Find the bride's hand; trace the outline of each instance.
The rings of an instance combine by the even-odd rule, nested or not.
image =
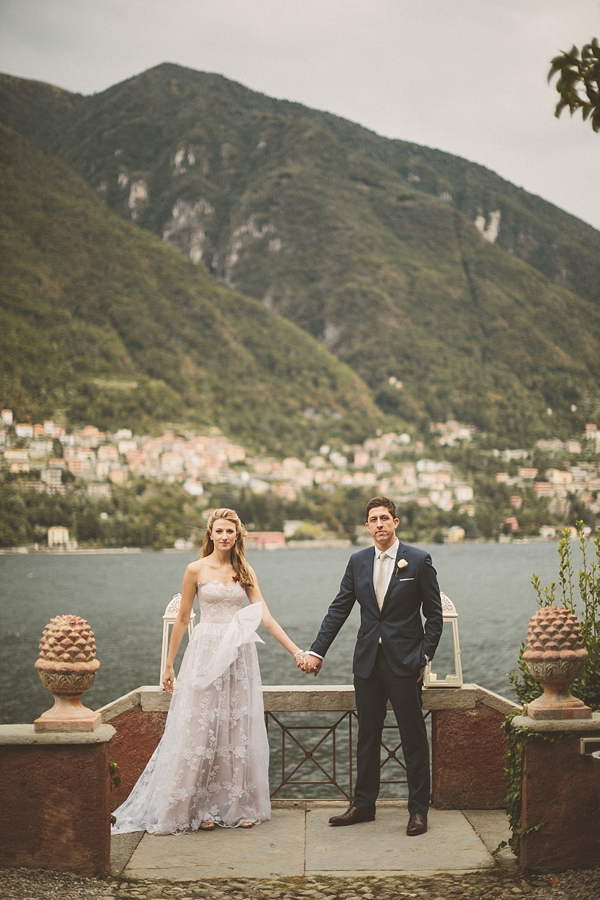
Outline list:
[[[163,675],[162,684],[163,688],[167,693],[172,694],[174,689],[175,683],[175,676],[174,669],[172,665],[166,665]]]
[[[312,674],[316,677],[319,673],[323,663],[322,659],[309,653],[306,653],[303,659],[302,670],[307,674]]]

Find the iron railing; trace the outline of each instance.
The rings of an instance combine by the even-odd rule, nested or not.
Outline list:
[[[357,731],[357,719],[355,710],[310,713],[310,724],[306,724],[306,713],[296,712],[267,711],[265,717],[271,753],[270,781],[272,799],[345,799],[350,801],[353,795],[355,746]],[[384,725],[381,749],[381,780],[382,796],[406,796],[406,770],[398,728],[391,716],[390,724]],[[426,720],[431,715],[427,711]]]

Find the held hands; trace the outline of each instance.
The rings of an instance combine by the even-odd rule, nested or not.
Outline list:
[[[316,677],[318,675],[323,663],[322,659],[309,653],[304,651],[301,651],[294,656],[297,667],[307,674],[312,674]]]

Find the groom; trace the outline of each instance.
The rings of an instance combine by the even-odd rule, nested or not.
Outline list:
[[[425,665],[433,657],[443,629],[442,607],[436,573],[430,555],[421,549],[400,543],[394,534],[399,523],[394,503],[385,497],[374,497],[366,507],[366,526],[376,546],[356,552],[351,556],[338,593],[330,606],[311,649],[297,663],[304,672],[319,673],[326,653],[357,601],[361,608],[361,621],[353,658],[354,685],[358,719],[357,774],[353,801],[347,812],[329,819],[330,826],[341,826],[374,820],[380,781],[380,745],[388,698],[391,702],[399,729],[407,772],[409,821],[406,834],[413,836],[426,833],[430,790],[429,749],[421,701],[422,684]]]

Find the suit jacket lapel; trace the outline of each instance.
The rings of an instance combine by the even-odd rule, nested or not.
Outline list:
[[[371,556],[370,561],[368,568],[369,586],[370,594],[371,598],[374,603],[376,608],[379,609],[375,591],[374,582],[374,565],[376,557],[377,552],[376,547],[373,547],[373,552]]]
[[[402,543],[399,541],[397,553],[394,562],[394,566],[387,588],[382,606],[382,611],[388,599],[394,584],[394,573],[396,570],[396,566],[400,557],[402,550]]]

